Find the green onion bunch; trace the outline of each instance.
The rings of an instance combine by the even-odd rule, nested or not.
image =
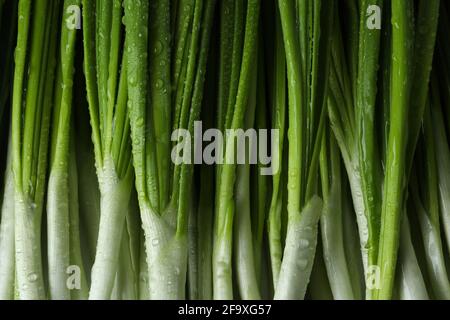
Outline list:
[[[21,0],[0,0],[0,300],[18,299],[33,300],[182,300],[238,299],[319,300],[401,300],[450,299],[450,5],[440,0]]]

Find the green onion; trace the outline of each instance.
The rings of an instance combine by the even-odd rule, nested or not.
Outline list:
[[[217,189],[216,212],[214,227],[213,269],[214,299],[233,299],[231,267],[232,237],[233,226],[234,208],[233,192],[236,176],[236,165],[232,164],[224,164],[219,172]],[[233,78],[233,66],[230,81],[230,93],[234,83],[237,87],[235,102],[228,100],[228,109],[226,113],[224,128],[236,129],[244,127],[243,126],[251,88],[251,82],[252,72],[256,66],[254,60],[257,48],[257,33],[259,20],[260,2],[255,0],[249,0],[247,5],[243,46],[242,61],[233,61],[233,64],[240,65],[240,70]],[[224,159],[230,159],[230,155],[234,154],[235,142],[235,138],[226,139],[224,146]],[[235,18],[239,21],[241,12],[237,9]],[[237,42],[233,44],[233,50],[239,50],[239,45]],[[239,8],[240,3],[236,1],[236,9]]]
[[[4,262],[0,265],[0,300],[12,299],[14,295],[14,273],[15,269],[14,264],[15,257],[14,238],[14,186],[12,170],[11,132],[9,127],[7,144],[4,148],[6,155],[6,162],[5,175],[0,176],[5,181],[1,188],[2,194],[0,197],[1,213],[0,238],[0,260]],[[7,124],[5,110],[9,110],[8,106],[11,94],[11,83],[13,66],[14,40],[16,36],[17,2],[5,4],[5,1],[0,1],[0,41],[4,49],[0,54],[0,68],[3,70],[0,79],[0,123],[6,128],[11,126]],[[3,135],[6,130],[3,130],[0,134],[3,143]]]
[[[296,10],[293,2],[279,0],[279,4],[286,54],[289,101],[289,110],[288,115],[289,123],[288,196],[288,211],[289,217],[285,248],[278,281],[275,290],[275,299],[304,299],[313,263],[317,238],[317,225],[322,209],[322,201],[316,194],[318,176],[319,158],[324,124],[327,98],[323,95],[327,93],[330,49],[329,42],[333,23],[329,18],[335,7],[333,1],[327,3],[320,1],[298,2],[299,17],[295,15]],[[297,31],[295,22],[297,19],[306,24]]]
[[[62,27],[60,47],[60,57],[57,61],[57,85],[55,91],[53,114],[52,139],[47,196],[47,223],[48,245],[49,291],[50,299],[61,300],[70,300],[70,292],[65,280],[67,276],[66,269],[72,265],[82,266],[79,240],[74,243],[73,239],[78,237],[78,224],[70,223],[78,220],[78,185],[74,149],[74,143],[71,138],[72,110],[73,80],[76,35],[77,29],[70,30],[66,23]],[[63,9],[66,13],[68,6],[79,5],[80,1],[65,1]],[[82,286],[84,293],[88,292],[84,272],[82,272],[83,282]]]
[[[324,300],[399,299],[403,300],[450,299],[450,282],[448,272],[450,240],[450,31],[448,3],[438,0],[221,0],[25,0],[0,2],[0,299],[103,300],[303,299]]]
[[[150,298],[178,299],[183,298],[186,272],[189,196],[188,187],[192,182],[192,165],[185,164],[173,167],[170,173],[173,178],[172,190],[168,193],[172,196],[167,199],[167,184],[167,178],[158,179],[158,174],[162,174],[169,168],[164,168],[162,172],[157,171],[168,163],[170,144],[167,144],[171,118],[175,128],[186,129],[193,134],[194,123],[199,117],[203,90],[203,86],[215,1],[196,1],[193,10],[187,45],[187,58],[184,63],[185,68],[182,85],[176,88],[175,96],[180,98],[180,106],[176,98],[175,107],[171,108],[167,99],[165,108],[159,109],[162,105],[155,106],[155,97],[166,99],[170,89],[166,73],[151,73],[153,67],[168,64],[168,26],[157,24],[164,30],[155,30],[162,39],[154,42],[149,36],[153,33],[147,31],[150,13],[155,15],[165,23],[169,21],[168,15],[169,1],[156,1],[150,12],[149,4],[139,1],[125,1],[125,15],[127,31],[128,78],[131,127],[133,150],[133,159],[136,177],[136,185],[144,230],[149,280]],[[151,112],[146,112],[148,102],[152,105]],[[175,114],[169,117],[169,110],[174,110]],[[202,28],[194,27],[200,24]],[[159,123],[158,127],[152,124]]]
[[[280,18],[277,14],[276,23],[276,30],[275,34],[276,44],[275,52],[273,57],[274,68],[272,76],[272,123],[272,127],[279,130],[279,139],[276,143],[276,152],[273,157],[274,167],[279,169],[272,178],[273,185],[272,188],[272,195],[268,217],[268,228],[271,266],[272,271],[273,285],[275,288],[278,281],[279,273],[281,266],[282,254],[281,231],[281,212],[283,204],[283,194],[284,190],[281,186],[281,175],[283,168],[283,147],[285,143],[286,109],[286,62]]]
[[[44,287],[41,250],[40,242],[41,236],[41,221],[43,205],[43,199],[46,181],[45,176],[47,165],[47,152],[54,73],[56,41],[56,34],[50,31],[56,29],[59,24],[58,13],[58,1],[37,2],[32,5],[31,1],[20,0],[18,10],[19,22],[17,44],[15,56],[16,63],[15,67],[12,118],[12,147],[15,199],[14,213],[15,219],[16,278],[18,297],[22,299],[42,299],[46,296]],[[26,82],[24,77],[26,70],[29,70]]]
[[[123,15],[122,1],[101,1],[83,0],[83,12],[84,26],[83,31],[85,56],[84,63],[87,91],[98,180],[100,192],[100,220],[95,260],[92,270],[89,299],[110,299],[116,276],[123,233],[126,223],[126,217],[132,189],[131,145],[129,136],[130,128],[128,120],[127,109],[128,90],[127,85],[127,54],[124,48],[122,19]]]
[[[378,299],[391,299],[394,280],[401,216],[403,211],[402,207],[405,195],[405,173],[406,148],[408,141],[407,129],[408,107],[410,97],[411,75],[411,67],[412,63],[411,54],[413,49],[412,32],[412,2],[392,1],[392,23],[393,29],[392,34],[393,44],[392,51],[393,57],[391,71],[392,80],[391,91],[397,93],[391,96],[390,126],[387,150],[386,169],[382,211],[381,216],[380,246],[378,260],[380,268],[380,281],[379,292],[374,293]]]
[[[1,210],[0,241],[0,255],[2,262],[0,269],[0,300],[12,299],[14,296],[15,264],[14,223],[14,179],[12,169],[12,145],[10,140],[8,146],[8,150],[6,171],[2,205]]]
[[[353,292],[351,279],[347,264],[345,252],[343,230],[343,197],[342,192],[344,184],[342,183],[341,172],[341,162],[338,148],[333,136],[329,138],[324,135],[320,161],[320,167],[322,186],[322,193],[324,200],[324,211],[320,222],[323,246],[324,258],[330,284],[334,299],[339,300],[353,300],[355,296]]]

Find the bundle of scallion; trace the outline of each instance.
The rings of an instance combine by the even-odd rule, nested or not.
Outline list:
[[[50,299],[54,300],[153,299],[450,299],[450,43],[449,4],[439,0],[49,0],[0,1],[0,292],[0,299]]]

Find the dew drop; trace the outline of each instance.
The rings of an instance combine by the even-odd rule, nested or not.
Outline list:
[[[159,79],[158,79],[155,84],[156,89],[160,89],[162,88],[164,84],[163,80]]]
[[[27,276],[27,280],[30,282],[36,282],[38,278],[37,274],[35,273],[31,273]]]
[[[159,41],[157,41],[154,46],[154,53],[157,55],[161,53],[163,48],[163,46],[161,42]]]
[[[139,127],[144,125],[144,119],[141,117],[137,119],[136,123],[137,127],[138,125]]]

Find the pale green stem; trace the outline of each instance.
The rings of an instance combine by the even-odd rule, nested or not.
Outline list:
[[[80,272],[79,277],[79,283],[80,287],[72,289],[70,293],[72,300],[87,300],[89,289],[83,260],[81,251],[80,231],[79,216],[80,212],[79,208],[78,183],[78,177],[76,160],[75,141],[75,137],[72,132],[71,139],[69,165],[69,212],[70,256],[70,265],[78,267]],[[66,279],[69,280],[69,276],[66,269]],[[66,286],[70,285],[66,280]]]
[[[0,242],[0,300],[8,300],[14,298],[14,284],[15,274],[14,257],[15,253],[14,236],[14,179],[12,171],[11,146],[11,142],[9,142],[5,180],[3,196],[3,201],[1,209]]]
[[[256,263],[260,264],[260,261],[255,261],[255,257],[254,253],[255,243],[253,243],[251,206],[250,191],[250,162],[252,158],[256,158],[257,156],[252,149],[258,142],[251,137],[248,144],[249,150],[238,150],[238,152],[243,152],[246,157],[245,164],[238,165],[236,169],[235,202],[236,213],[234,232],[234,257],[236,264],[236,276],[239,289],[240,297],[245,300],[256,300],[261,298],[258,282]],[[252,127],[255,121],[258,68],[258,63],[254,62],[254,69],[245,118],[245,128],[247,129]]]
[[[252,234],[250,212],[250,200],[249,196],[250,190],[250,164],[237,166],[237,180],[235,190],[236,211],[235,224],[234,254],[234,258],[236,265],[236,274],[240,297],[245,300],[256,300],[261,298],[258,286],[256,275],[253,246],[252,240],[253,240]],[[256,142],[252,141],[250,145]]]
[[[361,300],[365,297],[364,274],[364,269],[362,261],[358,231],[358,227],[354,217],[355,215],[350,195],[344,195],[343,204],[343,224],[344,244],[347,264],[351,279],[354,297],[355,300]],[[349,191],[349,188],[345,189]]]
[[[189,212],[188,231],[188,276],[187,274],[188,280],[187,286],[188,288],[188,300],[199,300],[199,289],[198,285],[199,281],[198,279],[203,276],[199,272],[198,266],[199,256],[199,244],[198,240],[199,236],[199,232],[205,232],[202,230],[198,229],[197,220],[197,214],[196,209],[193,204],[191,199],[191,204]],[[192,200],[195,195],[195,188],[193,188],[192,193]]]
[[[399,251],[399,263],[397,267],[398,289],[399,300],[428,300],[429,298],[424,280],[416,256],[411,238],[408,218],[406,214],[405,214],[402,222]]]
[[[140,247],[139,264],[139,299],[142,300],[149,300],[149,285],[148,268],[146,259],[145,244],[145,240],[143,232],[141,235]]]
[[[66,270],[70,263],[69,215],[69,191],[68,181],[69,179],[67,170],[58,168],[56,163],[56,167],[51,170],[48,186],[47,209],[47,232],[49,241],[47,242],[48,262],[49,286],[49,298],[53,300],[70,300],[70,293],[66,283]]]
[[[15,195],[15,244],[16,270],[21,270],[16,275],[17,290],[19,299],[24,300],[41,300],[46,298],[43,278],[41,248],[41,216],[36,205],[24,196],[20,191],[16,190]]]
[[[132,180],[130,171],[124,179],[119,179],[114,168],[113,160],[107,157],[104,161],[104,167],[99,174],[99,181],[101,196],[100,210],[101,210],[100,218],[99,235],[97,243],[97,251],[91,277],[91,287],[89,295],[89,299],[94,300],[110,299],[114,284],[119,257],[121,241],[125,223],[125,219],[129,206]]]
[[[332,185],[329,196],[325,203],[323,215],[321,219],[321,227],[322,241],[324,249],[323,254],[328,276],[333,294],[334,300],[353,300],[354,296],[349,272],[345,255],[344,246],[342,222],[341,186],[336,185]]]
[[[131,241],[126,230],[124,230],[120,251],[120,255],[118,268],[116,276],[114,288],[111,297],[112,300],[136,300],[138,296],[137,285],[137,275],[135,272],[132,260],[132,253],[130,249]]]
[[[175,228],[165,221],[163,217],[158,216],[147,207],[142,208],[141,206],[146,248],[149,280],[150,294],[149,298],[153,300],[179,300],[185,298],[185,291],[187,264],[187,235],[175,234]]]
[[[304,299],[309,281],[313,265],[317,242],[318,230],[318,223],[322,209],[322,200],[314,195],[300,214],[292,215],[289,222],[284,253],[278,283],[276,287],[274,299],[279,300],[287,300]]]
[[[445,265],[439,228],[435,226],[432,220],[417,198],[416,200],[416,207],[425,248],[425,256],[430,277],[431,286],[434,294],[437,299],[441,299],[450,300],[450,284]],[[417,195],[413,195],[414,199]]]

